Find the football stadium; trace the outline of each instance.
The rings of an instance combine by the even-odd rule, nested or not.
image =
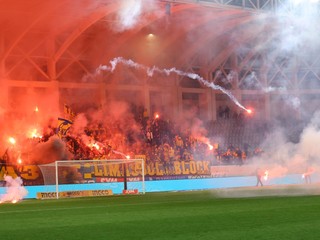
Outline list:
[[[320,235],[320,149],[317,145],[320,141],[320,39],[318,24],[320,18],[320,0],[73,0],[2,0],[0,4],[0,197],[0,239],[193,239],[319,239]]]

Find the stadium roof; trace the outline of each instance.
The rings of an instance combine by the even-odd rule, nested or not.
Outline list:
[[[284,7],[287,1],[273,0],[231,0],[227,1],[215,0],[200,1],[192,0],[187,1],[133,0],[129,1],[95,0],[14,0],[10,1],[0,1],[1,61],[1,71],[3,79],[20,80],[36,79],[41,81],[60,80],[65,79],[71,76],[76,77],[92,72],[97,66],[108,62],[115,57],[120,56],[131,59],[149,65],[156,65],[164,67],[172,66],[184,68],[192,68],[197,67],[204,72],[214,71],[218,66],[226,62],[232,54],[241,55],[243,65],[249,62],[257,52],[271,51],[279,43],[281,34],[280,29],[290,30],[290,19],[283,16],[279,18],[278,9],[285,9],[286,14],[289,7]]]

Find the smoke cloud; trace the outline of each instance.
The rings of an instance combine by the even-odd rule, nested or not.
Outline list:
[[[120,32],[125,31],[131,29],[135,27],[139,24],[144,22],[144,15],[146,15],[151,12],[153,12],[157,10],[157,5],[156,5],[154,0],[121,0],[120,3],[120,8],[118,12],[117,13],[118,21],[114,30]]]
[[[24,186],[23,187],[23,182],[21,178],[20,177],[12,178],[11,176],[7,175],[4,178],[4,179],[6,183],[6,193],[0,196],[0,203],[8,202],[15,203],[22,200],[28,193],[28,192]]]
[[[128,1],[121,1],[122,8],[121,9],[118,14],[119,14],[119,17],[123,30],[129,29],[133,27],[137,23],[142,12],[142,0],[130,0]]]
[[[72,156],[66,147],[65,142],[56,136],[52,136],[47,142],[42,142],[35,145],[35,147],[31,147],[28,158],[23,161],[28,162],[29,162],[33,164],[42,164],[51,163],[58,160],[66,160],[71,159]]]
[[[288,174],[301,174],[306,173],[308,168],[314,169],[313,173],[320,171],[320,164],[318,158],[320,151],[315,143],[319,141],[320,137],[320,116],[318,111],[314,116],[311,121],[302,131],[300,135],[300,141],[296,143],[291,142],[288,137],[283,128],[276,127],[266,138],[266,140],[260,145],[264,152],[262,155],[252,160],[253,164],[268,170],[270,177],[282,177]]]

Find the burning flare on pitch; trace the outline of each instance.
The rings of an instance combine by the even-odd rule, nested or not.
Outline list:
[[[28,193],[28,192],[24,186],[23,187],[23,182],[21,178],[19,177],[14,178],[8,175],[6,175],[5,174],[4,179],[6,183],[6,193],[0,196],[0,203],[8,202],[15,203],[22,200]]]

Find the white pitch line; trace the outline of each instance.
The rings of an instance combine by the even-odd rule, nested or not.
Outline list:
[[[120,207],[127,206],[133,206],[158,204],[167,203],[175,203],[190,202],[194,202],[192,201],[186,201],[178,200],[176,201],[169,201],[155,202],[145,203],[119,204],[114,204],[97,206],[87,207],[72,207],[52,208],[34,209],[27,210],[29,209],[23,210],[5,211],[0,211],[0,214],[23,213],[32,212],[39,212],[63,210],[85,209],[88,208],[88,209],[93,208],[104,208],[122,206]],[[7,204],[11,204],[9,203],[4,203]],[[1,204],[0,207],[1,209]]]

